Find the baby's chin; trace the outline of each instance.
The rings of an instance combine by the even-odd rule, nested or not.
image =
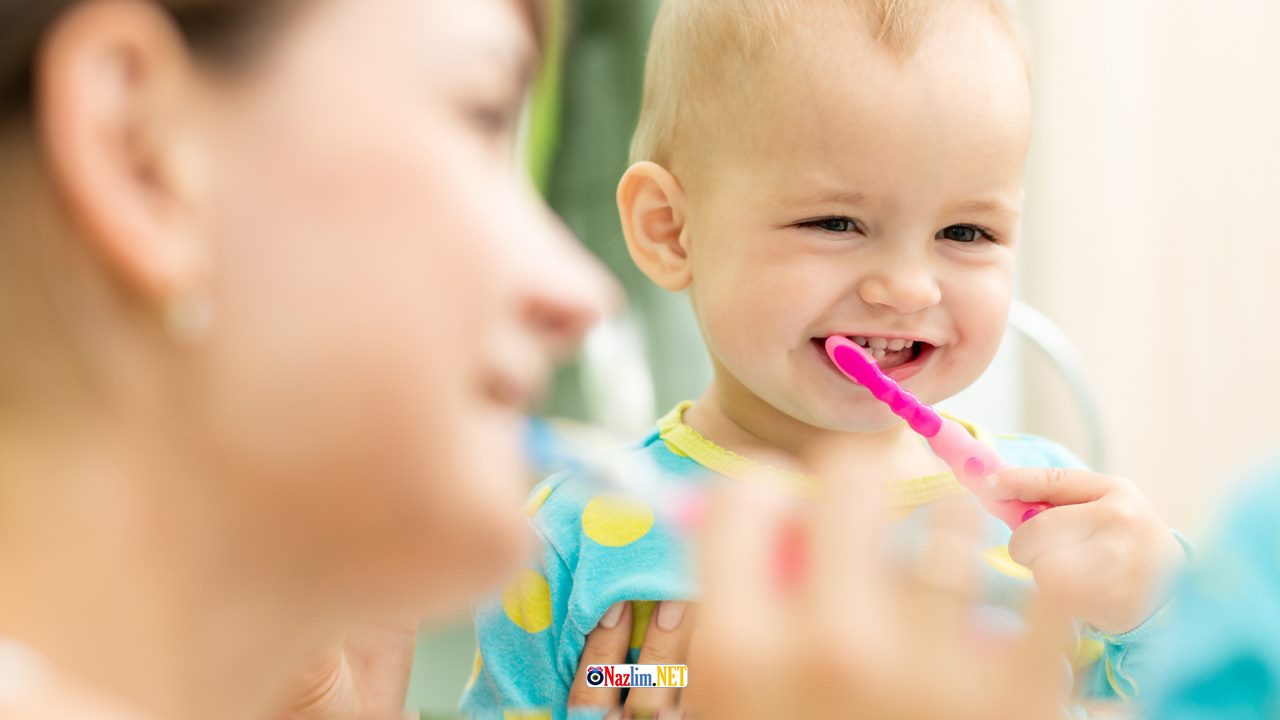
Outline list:
[[[885,432],[901,425],[902,421],[878,401],[872,401],[874,405],[870,403],[853,403],[837,408],[828,407],[815,409],[814,418],[807,423],[818,429],[830,432],[872,434]]]
[[[902,425],[902,421],[883,404],[867,394],[856,398],[838,400],[829,397],[811,398],[795,406],[777,409],[787,414],[794,420],[820,432],[873,434],[885,432]]]

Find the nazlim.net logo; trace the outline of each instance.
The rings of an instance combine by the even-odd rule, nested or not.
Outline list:
[[[588,687],[638,688],[645,687],[654,688],[682,688],[688,685],[688,671],[686,665],[595,665],[587,667],[586,682]]]

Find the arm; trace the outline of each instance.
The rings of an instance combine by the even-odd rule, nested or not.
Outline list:
[[[553,547],[544,537],[539,553],[540,561],[523,569],[509,582],[500,595],[482,603],[476,614],[478,656],[472,678],[464,692],[461,708],[468,716],[482,720],[502,720],[504,710],[545,710],[565,706],[572,677],[565,677],[556,661],[574,581],[570,569]]]
[[[1009,541],[1013,559],[1034,571],[1037,586],[1062,602],[1076,617],[1090,624],[1083,633],[1075,661],[1077,693],[1085,700],[1134,701],[1144,691],[1138,678],[1144,675],[1155,656],[1151,643],[1166,615],[1163,600],[1168,579],[1190,552],[1184,539],[1165,525],[1135,484],[1125,479],[1088,472],[1081,461],[1056,443],[1020,435],[1005,444],[1020,470],[1005,471],[992,478],[995,493],[1050,502],[1059,506],[1019,528]]]
[[[1152,672],[1141,676],[1150,687],[1148,701],[1152,716],[1164,720],[1260,720],[1280,716],[1280,615],[1280,534],[1275,519],[1280,510],[1280,466],[1275,467],[1266,482],[1240,502],[1214,537],[1205,544],[1191,572],[1178,585],[1165,627],[1157,637],[1159,651]]]

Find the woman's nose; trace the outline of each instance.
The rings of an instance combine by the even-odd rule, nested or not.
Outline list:
[[[551,218],[551,235],[544,255],[526,269],[527,287],[523,304],[523,319],[557,357],[561,358],[575,351],[588,331],[607,314],[618,311],[623,303],[623,294],[619,285],[602,263],[585,249],[557,219]]]

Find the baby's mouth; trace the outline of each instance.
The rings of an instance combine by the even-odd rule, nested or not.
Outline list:
[[[855,343],[867,350],[882,369],[887,370],[910,362],[918,357],[924,348],[925,343],[911,340],[864,337],[849,338]]]
[[[907,364],[920,358],[925,352],[933,347],[924,341],[890,338],[855,336],[847,336],[854,343],[867,350],[868,354],[875,360],[882,370],[887,370]],[[815,338],[812,342],[821,349],[824,347],[825,338]]]

